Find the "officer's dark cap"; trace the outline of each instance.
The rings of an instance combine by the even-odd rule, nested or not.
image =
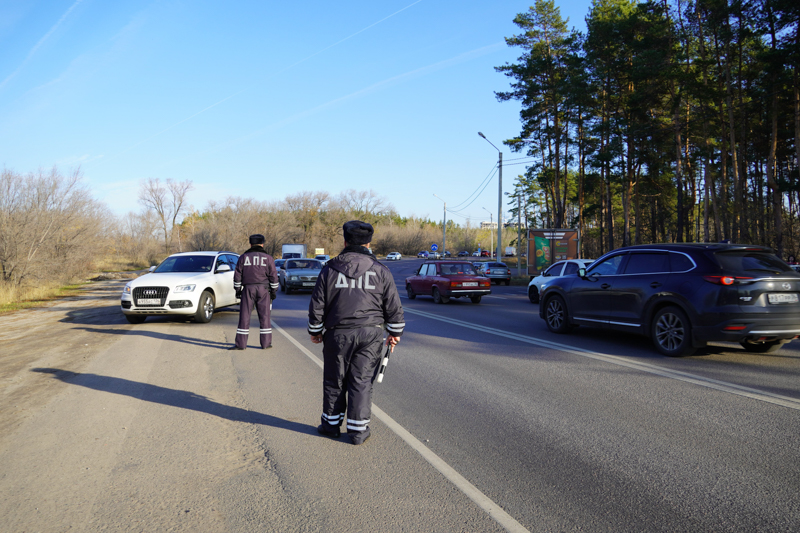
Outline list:
[[[264,236],[260,234],[254,234],[249,237],[249,243],[252,245],[264,244],[266,240]]]
[[[346,242],[351,245],[363,245],[371,242],[374,231],[372,225],[358,220],[355,220],[344,223],[343,227],[343,235]]]

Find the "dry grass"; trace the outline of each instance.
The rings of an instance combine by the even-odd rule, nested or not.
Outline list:
[[[138,270],[147,269],[150,265],[146,262],[139,262],[126,258],[115,255],[108,255],[96,261],[96,270],[100,272],[128,272]]]
[[[85,284],[86,284],[85,282],[71,285],[62,285],[58,284],[46,285],[42,285],[34,287],[20,287],[9,284],[0,284],[0,314],[4,314],[23,309],[37,307],[45,303],[76,294]]]
[[[42,282],[35,286],[19,286],[9,283],[0,283],[0,314],[5,314],[22,309],[37,307],[49,302],[74,295],[90,281],[83,280],[73,280],[72,284],[64,284],[58,281]],[[123,274],[138,270],[146,269],[149,265],[141,264],[126,258],[109,254],[95,261],[95,268],[94,273],[85,272],[84,277],[89,278],[99,273],[123,273],[118,275],[107,278],[102,274],[92,280],[102,279],[133,278],[137,275]]]

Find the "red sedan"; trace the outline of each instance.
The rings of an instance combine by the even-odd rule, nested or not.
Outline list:
[[[491,293],[491,281],[477,273],[470,262],[445,261],[426,262],[421,265],[417,273],[413,276],[406,278],[406,290],[409,299],[414,299],[418,295],[431,295],[436,303],[447,303],[452,298],[469,297],[473,303],[480,303],[482,296]]]

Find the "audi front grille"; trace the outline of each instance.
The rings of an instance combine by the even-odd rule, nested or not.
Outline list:
[[[139,308],[156,307],[164,307],[169,291],[169,287],[138,287],[133,289],[133,295],[134,305]],[[140,304],[138,300],[144,300],[149,299],[151,300],[158,299],[159,303],[152,303]]]

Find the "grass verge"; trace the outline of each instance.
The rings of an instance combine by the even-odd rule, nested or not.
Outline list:
[[[67,285],[56,285],[33,287],[19,287],[7,285],[0,285],[0,315],[9,313],[24,309],[38,307],[46,303],[67,297],[75,295],[90,282],[83,282]]]

